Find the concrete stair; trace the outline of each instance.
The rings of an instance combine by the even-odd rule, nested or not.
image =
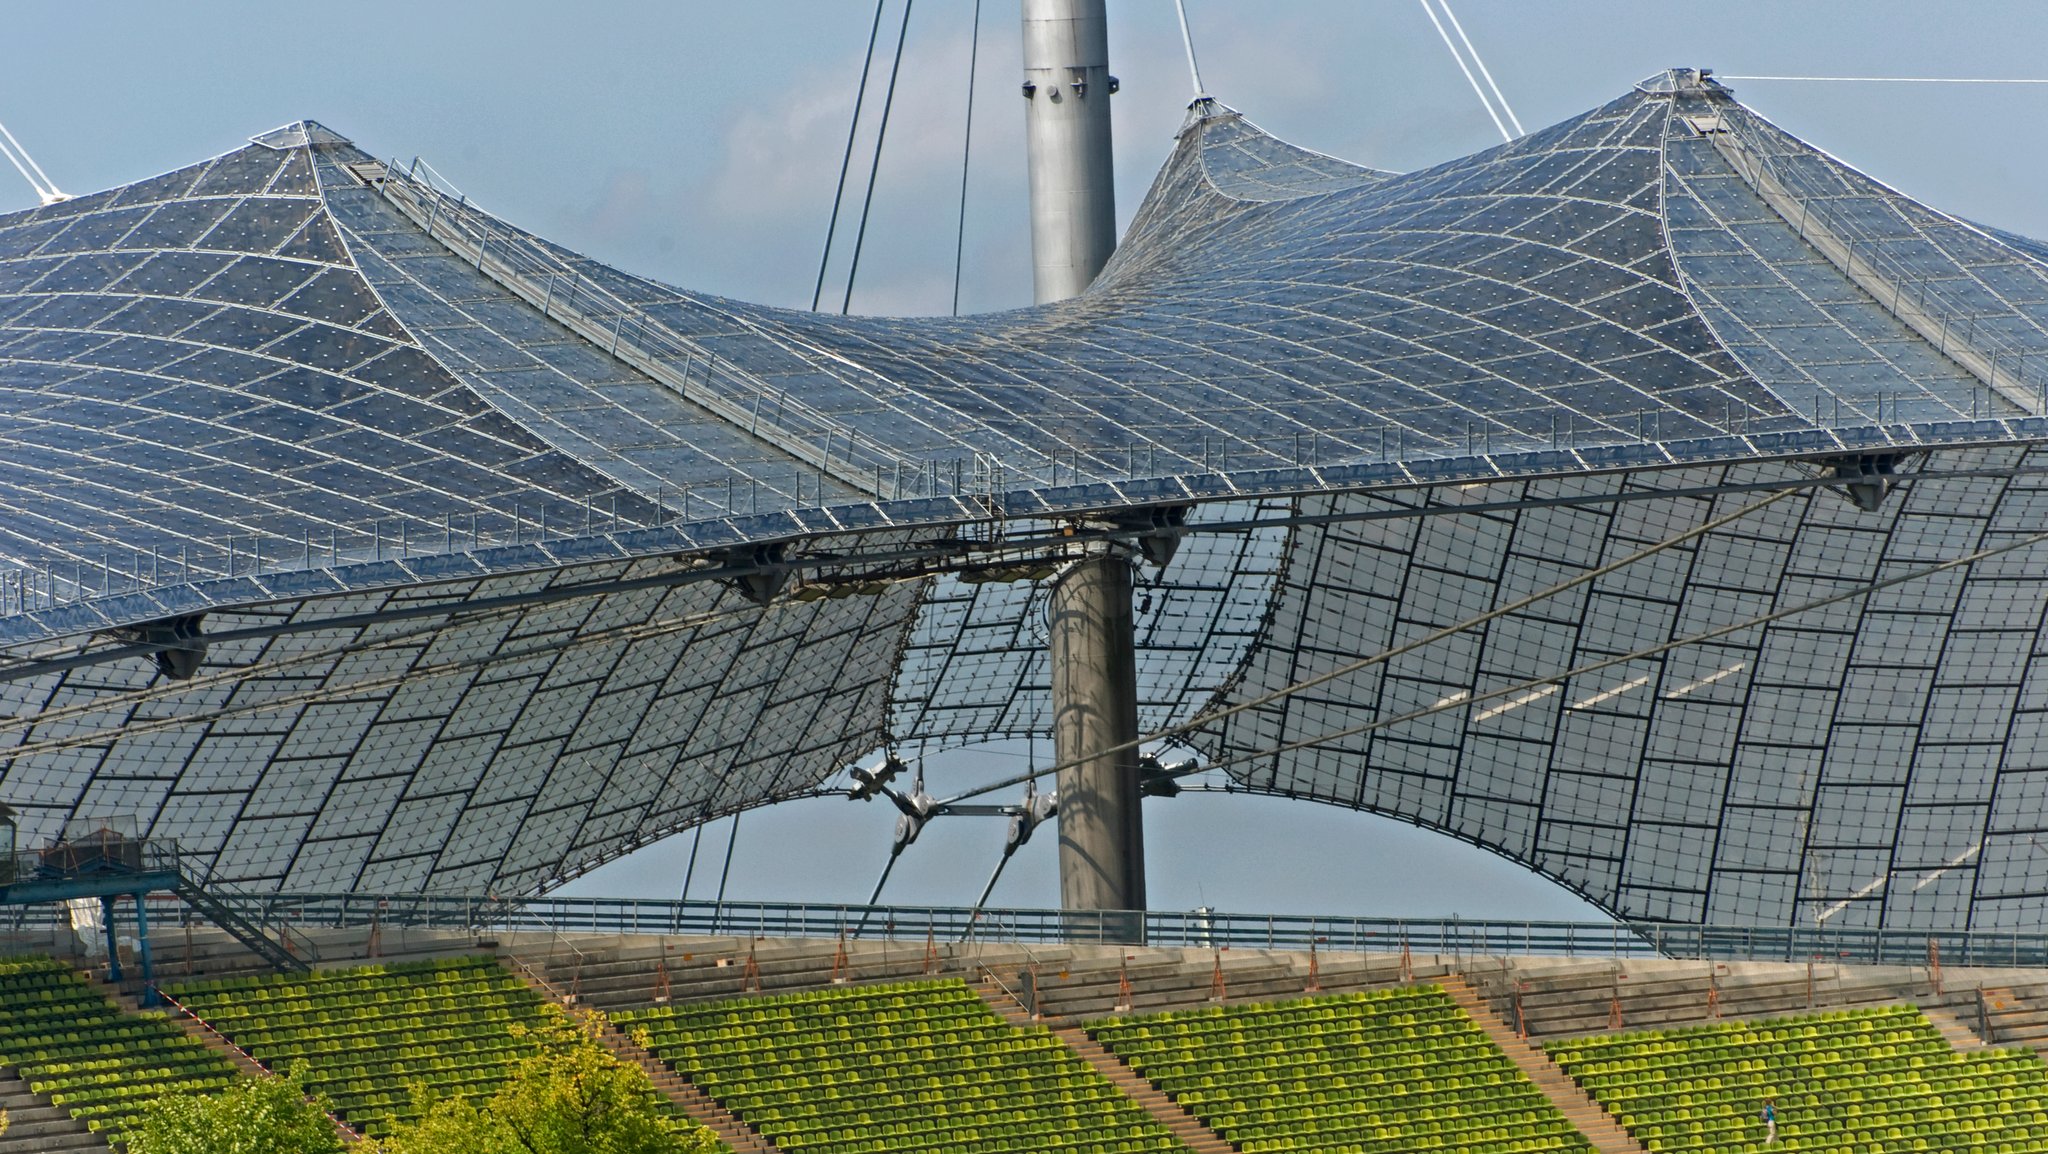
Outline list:
[[[43,1096],[35,1094],[13,1070],[0,1072],[0,1108],[8,1115],[9,1125],[5,1133],[0,1135],[0,1154],[111,1154],[108,1143]]]
[[[1983,988],[1983,1019],[1989,1030],[1988,1042],[1998,1045],[2026,1045],[2048,1056],[2048,987],[2034,986]]]
[[[501,961],[533,991],[565,1008],[572,1015],[591,1025],[598,1040],[620,1059],[643,1070],[653,1085],[690,1119],[712,1131],[726,1147],[740,1154],[781,1154],[778,1147],[701,1088],[686,1079],[620,1029],[603,1013],[573,1002],[535,966],[515,957],[501,957]]]
[[[685,1079],[606,1020],[597,1033],[603,1044],[621,1059],[642,1069],[653,1084],[692,1120],[712,1131],[726,1147],[741,1154],[779,1154],[779,1148],[695,1084]]]
[[[1469,984],[1457,978],[1438,979],[1442,987],[1563,1114],[1570,1123],[1593,1144],[1598,1154],[1647,1154],[1646,1149],[1538,1048],[1516,1034]]]
[[[260,1078],[274,1076],[273,1072],[259,1062],[250,1054],[206,1023],[175,1005],[167,1003],[162,1008],[170,1021],[189,1037],[224,1057],[242,1076]],[[106,981],[94,974],[86,973],[87,980],[129,1014],[144,1013],[140,1000],[142,989],[138,981],[125,981],[117,985]],[[329,1113],[328,1117],[345,1146],[362,1142],[363,1136],[337,1115]]]
[[[1988,1043],[1950,1011],[1943,1009],[1923,1009],[1922,1013],[1937,1029],[1955,1050],[1962,1051],[1988,1049]]]
[[[1053,1034],[1104,1075],[1108,1080],[1160,1122],[1185,1146],[1196,1154],[1230,1154],[1241,1149],[1220,1136],[1078,1027],[1062,1027],[1052,1030]]]
[[[1101,1073],[1124,1094],[1136,1102],[1173,1134],[1178,1141],[1196,1154],[1235,1154],[1240,1148],[1221,1137],[1078,1026],[1055,1027],[1050,1032]],[[973,988],[995,1011],[1016,1026],[1027,1027],[1034,1025],[1028,1013],[1000,987],[985,978],[973,983]]]

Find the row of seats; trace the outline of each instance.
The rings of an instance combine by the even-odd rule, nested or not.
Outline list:
[[[173,987],[170,995],[266,1065],[279,1070],[304,1061],[311,1089],[329,1096],[337,1113],[366,1134],[381,1135],[416,1116],[414,1086],[423,1086],[434,1096],[482,1101],[504,1084],[518,1062],[539,1050],[530,1029],[542,1018],[542,999],[490,957],[472,957],[322,971],[307,975],[241,977]]]
[[[185,1034],[161,1013],[128,1014],[59,962],[44,958],[0,958],[0,1066],[12,1068],[38,1093],[46,1094],[54,1104],[116,1142],[128,1138],[139,1125],[142,1111],[151,1101],[170,1093],[205,1093],[225,1088],[239,1075],[225,1058]]]
[[[845,1154],[909,1154],[920,1151],[1072,1151],[1090,1154],[1132,1154],[1183,1149],[1170,1132],[1048,1031],[1011,1027],[960,981],[956,980],[849,987],[779,996],[655,1008],[616,1015],[614,1021],[785,1151]]]
[[[1496,1154],[1591,1150],[1591,1146],[1451,998],[1438,987],[1429,986],[1102,1020],[1087,1027],[1095,1038],[1240,1149],[1249,1152],[1297,1150],[1350,1151],[1481,1151]]]
[[[1923,1150],[2035,1151],[2048,1148],[2048,1062],[2030,1050],[1992,1050],[1958,1053],[1925,1016],[1909,1006],[1568,1040],[1549,1044],[1548,1053],[1652,1152],[1759,1149],[1766,1135],[1761,1115],[1766,1101],[1775,1102],[1778,1147],[1786,1151]]]

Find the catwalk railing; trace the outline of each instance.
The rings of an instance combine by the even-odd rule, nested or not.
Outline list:
[[[1145,944],[1156,947],[1272,949],[1477,956],[1654,957],[1738,960],[1926,964],[1931,940],[1945,965],[2048,965],[2048,932],[1892,930],[1681,925],[1656,923],[1407,919],[1197,911],[1150,911],[1143,915]],[[1129,914],[1029,909],[687,901],[557,897],[514,901],[448,896],[353,894],[285,894],[257,897],[243,893],[221,899],[254,923],[312,931],[368,927],[425,929],[478,934],[741,936],[966,941],[1036,944],[1110,944],[1129,924]],[[62,928],[61,907],[25,907],[0,914],[0,931]],[[152,924],[177,925],[179,913],[169,908],[152,915]]]

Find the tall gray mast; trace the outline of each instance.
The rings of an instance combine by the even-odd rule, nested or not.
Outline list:
[[[1062,908],[1072,911],[1143,911],[1146,901],[1138,750],[1108,751],[1139,738],[1132,593],[1134,550],[1112,541],[1069,565],[1053,585],[1048,612],[1055,755],[1062,766],[1057,783]],[[1116,244],[1107,42],[1105,0],[1023,0],[1023,41],[1035,289],[1039,303],[1065,299],[1083,291],[1106,263]],[[1111,940],[1140,941],[1143,927],[1135,917],[1084,927]]]
[[[1066,299],[1083,291],[1107,261],[1116,245],[1110,103],[1113,86],[1108,70],[1105,0],[1023,0],[1023,48],[1035,292],[1038,303]]]

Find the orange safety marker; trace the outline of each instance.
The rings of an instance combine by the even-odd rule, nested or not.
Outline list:
[[[941,969],[940,956],[935,943],[934,931],[928,927],[926,948],[923,966],[923,973],[928,974],[936,973]]]
[[[750,941],[748,954],[743,974],[743,992],[761,992],[761,976],[755,955],[755,945]]]
[[[1943,978],[1938,943],[1938,939],[1931,937],[1927,939],[1928,966],[1931,985],[1934,993],[1938,996],[1943,993]]]
[[[1212,988],[1211,1001],[1221,1002],[1226,999],[1227,993],[1224,973],[1221,966],[1220,951],[1214,955],[1215,959],[1212,978]]]
[[[1319,992],[1321,988],[1319,978],[1319,964],[1316,943],[1311,941],[1308,976],[1304,988],[1304,992],[1311,993]]]
[[[843,929],[839,936],[833,960],[830,980],[834,984],[843,984],[847,982],[850,968]]]
[[[1114,1012],[1128,1012],[1132,1009],[1133,1001],[1133,988],[1128,977],[1128,971],[1127,967],[1128,955],[1126,955],[1124,962],[1120,963],[1119,984],[1119,995],[1117,1003],[1113,1008]]]

